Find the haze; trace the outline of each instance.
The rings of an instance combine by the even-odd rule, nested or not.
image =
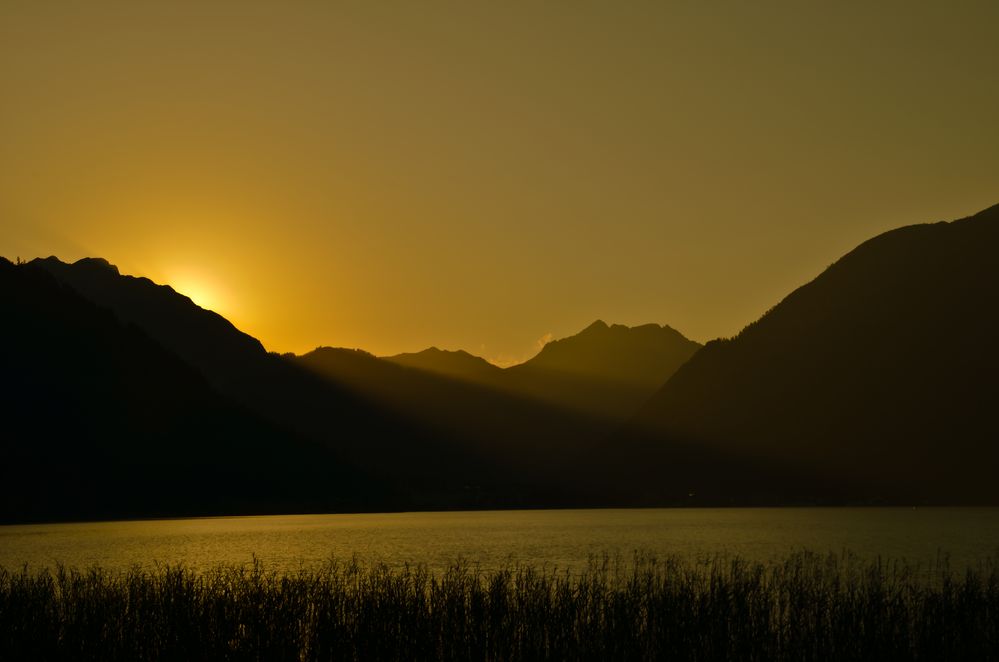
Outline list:
[[[570,335],[598,317],[616,323],[666,322],[697,341],[733,334],[857,243],[884,230],[908,223],[955,218],[994,204],[999,171],[997,2],[767,3],[331,3],[186,3],[49,3],[7,1],[0,10],[0,251],[8,256],[105,257],[126,272],[173,284],[277,350],[303,352],[321,344],[361,347],[382,355],[437,346],[466,349],[503,364],[529,357],[542,337]]]

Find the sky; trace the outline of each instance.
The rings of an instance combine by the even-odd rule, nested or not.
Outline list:
[[[479,2],[60,2],[5,0],[0,5],[0,254],[10,258],[103,256],[125,272],[170,284],[280,352],[304,352],[320,345],[360,347],[381,355],[436,347],[464,349],[504,365],[530,358],[544,338],[569,336],[594,321],[668,324],[697,341],[732,335],[860,242],[894,226],[964,217],[999,201],[999,2],[976,2]]]

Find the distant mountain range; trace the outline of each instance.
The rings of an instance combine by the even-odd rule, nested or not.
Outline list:
[[[154,284],[147,279],[123,276],[103,259],[83,259],[71,265],[50,258],[31,261],[18,269],[45,272],[94,304],[110,311],[120,323],[134,326],[201,376],[225,401],[253,413],[257,417],[324,450],[334,459],[314,464],[329,472],[329,477],[318,482],[349,502],[347,509],[428,508],[495,506],[524,502],[526,489],[521,482],[477,452],[473,444],[449,438],[438,428],[416,420],[389,404],[375,400],[356,383],[330,378],[293,357],[267,353],[257,340],[239,331],[221,316],[203,309],[169,287]],[[282,496],[304,504],[298,508],[312,509],[325,507],[310,496],[314,485],[295,479],[291,494]],[[282,455],[280,444],[255,459],[261,471],[266,471],[273,457]],[[354,478],[349,489],[343,489],[341,474]]]
[[[598,320],[577,335],[547,343],[535,358],[506,370],[512,389],[568,407],[601,415],[612,420],[632,416],[645,401],[700,349],[699,344],[686,338],[671,327],[652,324],[629,328],[621,325],[608,325]]]
[[[848,503],[999,503],[999,489],[991,475],[999,464],[996,418],[999,320],[999,206],[965,220],[900,228],[862,244],[734,337],[700,346],[667,326],[626,327],[597,321],[576,335],[549,343],[531,360],[504,370],[466,352],[435,349],[381,358],[356,350],[323,347],[302,356],[269,354],[258,341],[166,286],[123,275],[103,259],[85,259],[70,265],[49,257],[18,266],[0,259],[0,342],[7,378],[3,391],[0,484],[0,521],[166,515],[350,510],[614,505]]]
[[[204,310],[168,286],[121,274],[105,260],[88,258],[69,265],[51,257],[16,266],[4,261],[5,307],[22,324],[4,329],[4,342],[15,370],[41,382],[29,391],[8,383],[20,405],[5,418],[21,421],[16,433],[5,438],[3,449],[23,458],[30,471],[19,470],[0,509],[1,520],[295,510],[503,507],[596,502],[585,475],[591,460],[586,450],[641,406],[655,386],[633,399],[626,413],[614,419],[561,406],[555,393],[545,400],[477,374],[507,372],[464,353],[429,351],[417,355],[420,367],[408,367],[405,356],[382,360],[362,351],[322,348],[301,357],[275,355],[213,311]],[[205,430],[197,417],[159,392],[178,398],[199,391],[230,418]],[[74,481],[53,481],[45,491],[25,489],[50,463],[81,456],[92,459],[65,469],[92,488],[70,488]],[[36,410],[85,412],[86,419],[59,415],[60,427],[43,434],[32,429]],[[100,349],[78,347],[90,314],[106,320]],[[158,376],[154,354],[168,357],[195,385]],[[145,348],[126,359],[112,360],[124,347],[114,333],[140,336]],[[213,479],[241,466],[242,487],[229,489],[224,481]],[[112,381],[119,390],[100,397],[88,382]],[[46,313],[33,304],[57,296],[63,307]],[[116,439],[118,452],[94,453],[104,437]],[[52,357],[53,349],[73,357],[43,365],[40,357]],[[177,426],[149,440],[143,431],[158,426]],[[202,471],[200,492],[183,488]],[[108,493],[92,504],[74,494]],[[157,401],[156,411],[122,396],[122,392],[142,403]],[[132,418],[131,428],[119,429],[117,420]],[[56,401],[46,396],[46,388],[61,395]],[[117,466],[110,476],[102,467]]]
[[[452,351],[431,347],[420,352],[406,353],[385,357],[385,361],[408,368],[412,368],[467,382],[491,384],[502,378],[503,369],[479,357],[462,350]]]
[[[393,363],[547,402],[553,405],[615,420],[631,416],[684,363],[700,348],[699,344],[688,339],[670,327],[651,324],[631,328],[621,325],[609,326],[599,319],[576,335],[547,343],[536,356],[521,364],[502,369],[463,351],[444,351],[434,348],[411,354],[402,354],[385,358]]]

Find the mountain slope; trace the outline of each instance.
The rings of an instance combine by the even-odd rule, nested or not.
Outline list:
[[[562,408],[484,383],[477,383],[465,376],[456,379],[432,370],[409,367],[356,350],[322,347],[295,359],[296,363],[433,431],[433,450],[423,451],[433,459],[435,472],[458,475],[483,499],[490,494],[501,495],[507,506],[578,503],[589,493],[587,479],[593,446],[610,428],[605,420]]]
[[[607,324],[598,320],[577,335],[547,343],[537,355],[525,363],[507,368],[504,375],[506,388],[568,407],[599,414],[612,419],[622,419],[632,414],[682,365],[700,348],[699,344],[686,338],[670,327],[651,324],[634,327]]]
[[[432,347],[420,352],[412,353],[404,353],[392,356],[384,357],[385,361],[402,366],[421,370],[457,379],[479,383],[496,384],[498,380],[502,378],[502,369],[481,358],[462,350],[454,351],[442,350]]]
[[[533,358],[521,364],[502,369],[464,351],[444,351],[433,347],[421,352],[384,357],[389,362],[547,403],[560,409],[572,410],[603,418],[615,424],[634,414],[669,377],[700,348],[699,344],[686,338],[670,327],[651,324],[634,327],[607,324],[598,320],[576,335],[550,342]]]
[[[121,275],[115,266],[100,258],[85,258],[71,264],[64,263],[54,257],[31,260],[30,266],[46,270],[62,282],[66,283],[86,298],[113,311],[120,320],[140,327],[151,337],[203,372],[210,382],[221,389],[234,388],[256,367],[267,360],[267,352],[258,340],[238,330],[233,324],[217,313],[200,308],[187,297],[174,291],[169,285],[159,285],[146,278]]]
[[[356,497],[337,457],[223,399],[199,373],[134,326],[122,324],[109,310],[97,306],[35,266],[16,266],[0,258],[0,306],[6,323],[0,326],[0,360],[6,369],[0,411],[5,433],[0,437],[0,521],[275,512],[358,508]]]
[[[529,363],[504,370],[463,351],[443,351],[436,348],[379,359],[363,351],[322,347],[296,359],[297,363],[352,392],[357,393],[434,431],[438,442],[435,465],[463,473],[469,483],[498,485],[506,480],[506,494],[519,505],[601,503],[594,476],[602,472],[605,458],[596,453],[599,441],[629,417],[700,346],[669,328],[652,325],[632,328],[598,322],[576,336],[551,343]]]
[[[198,307],[185,296],[143,278],[124,276],[103,260],[86,259],[70,265],[50,258],[31,262],[31,268],[45,270],[92,301],[113,311],[121,322],[133,324],[204,375],[210,385],[227,398],[270,422],[323,446],[381,486],[381,494],[371,488],[357,492],[359,508],[439,508],[563,504],[582,482],[578,470],[565,470],[590,461],[581,454],[608,428],[580,415],[484,384],[474,385],[433,372],[409,368],[356,351],[322,348],[303,357],[269,355],[260,344],[214,313]],[[453,357],[488,372],[494,367],[469,355],[454,353]]]
[[[957,222],[908,226],[874,237],[843,257],[812,282],[798,289],[733,339],[710,342],[667,382],[618,441],[618,447],[634,457],[655,456],[659,474],[646,476],[663,495],[680,498],[678,484],[707,498],[739,498],[739,493],[775,501],[820,498],[905,502],[925,500],[940,503],[999,503],[993,472],[999,464],[999,430],[995,413],[999,395],[999,268],[999,205]],[[714,468],[713,462],[727,463],[727,468]]]
[[[111,310],[120,322],[132,324],[200,372],[217,392],[262,418],[326,448],[371,479],[378,489],[363,489],[356,494],[360,509],[381,508],[448,507],[462,502],[467,493],[464,476],[441,469],[454,463],[443,461],[441,453],[452,446],[435,431],[369,397],[349,383],[339,382],[308,368],[289,358],[266,352],[259,341],[242,332],[216,313],[200,308],[187,297],[147,279],[124,276],[102,259],[83,259],[71,265],[49,258],[30,262],[29,267],[45,270],[92,302]]]

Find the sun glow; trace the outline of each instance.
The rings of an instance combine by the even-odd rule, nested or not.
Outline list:
[[[203,308],[220,313],[227,308],[227,303],[218,286],[208,279],[191,275],[180,275],[169,280],[169,283],[174,290],[188,297],[197,305]]]
[[[145,272],[144,275],[159,284],[168,286],[178,293],[188,298],[196,305],[204,309],[217,313],[236,326],[248,331],[247,326],[252,327],[254,319],[249,313],[252,309],[252,302],[246,296],[245,284],[240,283],[231,266],[214,264],[219,260],[188,258],[175,258]]]

